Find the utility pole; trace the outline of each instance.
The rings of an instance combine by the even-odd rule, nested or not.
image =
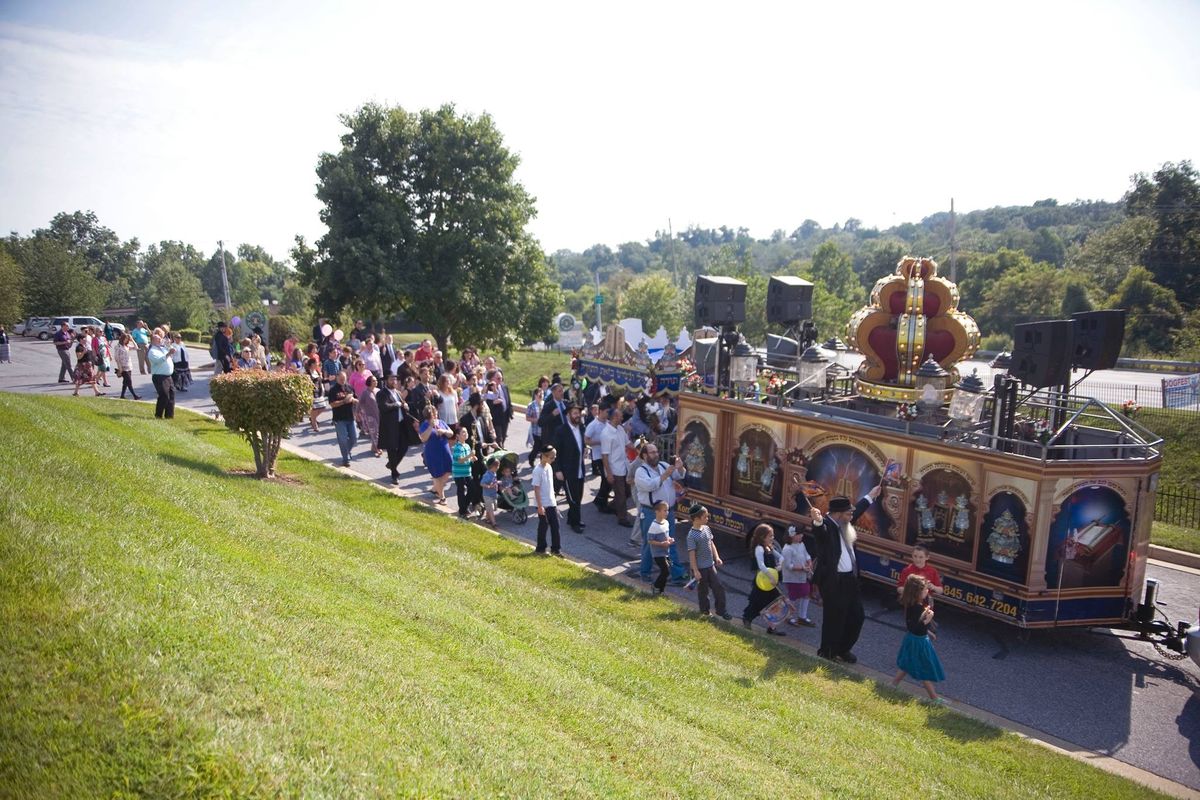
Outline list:
[[[595,299],[596,319],[596,324],[597,328],[603,335],[602,314],[602,299],[599,268],[595,273],[596,286],[596,295]]]
[[[951,197],[950,216],[950,281],[957,284],[955,229],[956,225],[954,205],[954,199]]]
[[[675,284],[678,288],[682,288],[680,281],[678,269],[676,260],[675,243],[673,232],[671,219],[668,217],[668,224],[671,249],[671,254],[673,277]]]
[[[218,242],[221,261],[221,273],[224,297],[224,305],[227,315],[231,308],[225,257],[225,253],[222,240]]]

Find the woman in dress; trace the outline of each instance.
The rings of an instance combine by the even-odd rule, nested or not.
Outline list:
[[[380,414],[376,397],[377,389],[377,380],[373,374],[368,373],[363,390],[358,394],[359,402],[356,406],[356,412],[359,426],[372,451],[373,456],[379,457],[382,453],[379,444]]]
[[[450,442],[454,437],[454,433],[444,421],[440,419],[437,404],[431,404],[426,407],[425,418],[418,431],[419,438],[424,445],[424,461],[433,481],[432,492],[435,496],[437,504],[446,505],[445,486],[451,475],[452,465]]]
[[[91,385],[96,396],[106,394],[99,391],[96,381],[92,351],[81,342],[76,348],[76,363],[74,379],[74,391],[73,396],[78,396],[80,387],[85,384]]]
[[[778,569],[779,560],[774,550],[774,532],[770,525],[760,524],[753,530],[752,541],[758,573],[765,573],[767,569]],[[747,605],[742,616],[744,627],[749,629],[754,619],[780,595],[777,577],[774,585],[768,590],[761,589],[756,579],[753,583]],[[782,636],[787,635],[770,624],[767,628],[767,634]]]
[[[187,392],[192,382],[192,378],[185,345],[180,334],[176,332],[171,334],[171,340],[176,348],[173,357],[173,369],[172,378],[176,392]]]
[[[448,373],[444,373],[437,380],[436,402],[438,406],[439,416],[447,425],[456,426],[460,411],[460,405],[452,377]]]
[[[321,371],[320,360],[316,355],[311,355],[306,363],[306,371],[313,385],[313,401],[309,417],[311,430],[315,433],[319,433],[319,426],[318,417],[329,408],[327,399],[325,395],[325,385]]]

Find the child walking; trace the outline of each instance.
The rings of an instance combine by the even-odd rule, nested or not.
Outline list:
[[[659,573],[654,584],[654,593],[660,595],[664,593],[670,570],[668,555],[671,546],[675,540],[669,536],[669,524],[667,517],[669,506],[665,500],[660,500],[653,505],[655,519],[649,525],[647,536],[654,563],[659,567]]]
[[[928,579],[914,573],[906,579],[900,601],[905,613],[907,631],[897,657],[897,673],[891,685],[899,686],[906,674],[922,683],[931,702],[944,706],[945,700],[939,697],[934,687],[934,683],[945,679],[943,669],[931,642],[937,636],[929,629],[935,613],[928,603],[930,588]]]
[[[490,458],[486,465],[486,470],[480,479],[480,487],[485,509],[486,524],[494,528],[496,527],[495,513],[498,500],[499,484],[498,472],[499,464],[499,458]]]
[[[782,549],[781,569],[781,578],[789,600],[796,613],[788,620],[790,624],[814,627],[815,623],[807,617],[811,590],[810,578],[812,567],[812,559],[803,542],[803,538],[793,526],[788,528],[789,541]]]
[[[711,532],[707,525],[709,514],[707,508],[700,504],[692,504],[688,510],[691,526],[687,538],[687,546],[693,579],[698,582],[698,603],[700,613],[711,619],[714,615],[710,612],[709,593],[711,589],[715,603],[715,614],[726,620],[730,620],[732,615],[727,612],[725,589],[718,575],[716,567],[723,565]]]
[[[456,442],[451,449],[452,461],[452,476],[456,485],[456,490],[458,505],[458,515],[462,520],[468,517],[471,475],[471,464],[475,459],[471,446],[467,443],[469,432],[467,427],[463,426],[457,431]]]

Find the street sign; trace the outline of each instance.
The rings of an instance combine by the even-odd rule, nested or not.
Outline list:
[[[598,293],[595,297],[594,301],[596,305],[603,305],[603,295]]]

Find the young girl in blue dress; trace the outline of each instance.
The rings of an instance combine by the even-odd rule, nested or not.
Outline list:
[[[897,657],[897,673],[891,685],[898,686],[907,675],[921,682],[927,693],[931,702],[941,705],[945,704],[944,699],[940,698],[933,684],[944,679],[944,671],[931,642],[937,637],[930,629],[935,614],[928,601],[930,591],[929,580],[919,575],[913,574],[908,576],[903,588],[900,602],[905,614],[907,631]]]

